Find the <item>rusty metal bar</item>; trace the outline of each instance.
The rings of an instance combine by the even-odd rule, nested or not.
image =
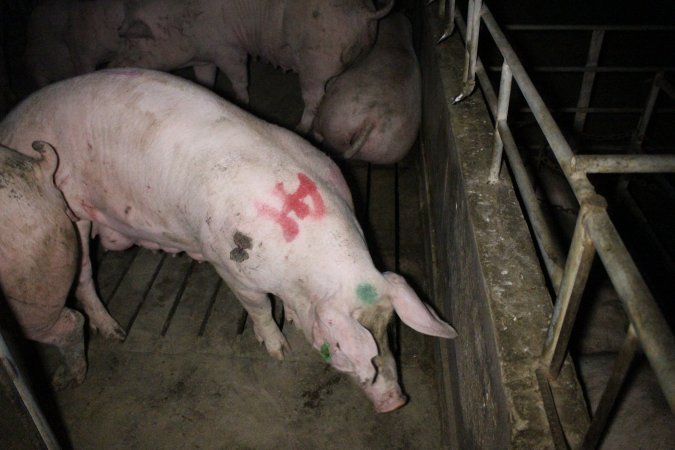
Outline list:
[[[618,294],[626,310],[644,351],[655,373],[672,411],[675,412],[675,338],[641,275],[621,239],[616,229],[605,211],[591,211],[584,219],[585,225],[596,246],[597,251]]]
[[[496,183],[499,178],[499,174],[502,162],[503,144],[497,125],[501,122],[506,123],[508,114],[511,93],[512,79],[512,74],[505,60],[501,76],[498,101],[495,122],[495,129],[492,158],[491,166],[488,179],[488,183]]]
[[[594,30],[592,33],[586,64],[586,68],[592,68],[597,67],[604,38],[604,30]],[[595,72],[591,71],[585,71],[583,77],[579,96],[577,104],[577,108],[589,108],[591,94],[595,78]],[[574,120],[574,130],[578,132],[582,132],[584,128],[587,114],[582,111],[577,111]]]
[[[0,334],[0,365],[4,366],[4,369],[0,368],[0,370],[5,370],[32,420],[44,444],[48,450],[55,450],[61,448],[49,425],[33,395],[25,381],[25,378],[19,369],[19,367],[11,354],[2,334]]]
[[[571,165],[573,170],[584,173],[675,173],[675,155],[658,155],[636,154],[629,155],[619,154],[617,155],[577,155],[572,158]]]
[[[598,207],[582,204],[580,210],[561,282],[548,331],[543,354],[543,361],[552,379],[557,379],[567,352],[569,341],[583,293],[593,262],[595,251],[593,242],[588,235],[583,223],[584,217],[590,208]]]
[[[534,232],[536,241],[546,268],[554,288],[558,291],[562,280],[565,257],[546,220],[525,167],[510,129],[505,121],[499,121],[497,125],[512,172],[515,179]]]
[[[628,373],[634,358],[636,352],[639,347],[639,342],[635,334],[633,326],[630,326],[621,349],[615,360],[611,375],[600,400],[593,415],[591,423],[587,431],[580,449],[585,450],[594,450],[599,444],[620,390]]]
[[[454,104],[471,95],[475,87],[475,76],[479,34],[482,12],[483,14],[482,0],[469,0],[467,16],[467,24],[465,54],[465,65],[463,75],[463,87],[462,91],[453,101]]]

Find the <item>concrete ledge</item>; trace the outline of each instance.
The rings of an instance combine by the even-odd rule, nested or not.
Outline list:
[[[453,445],[462,448],[515,448],[542,449],[555,447],[535,374],[546,336],[546,331],[552,310],[552,304],[530,235],[508,173],[504,171],[499,184],[487,185],[493,137],[492,123],[479,91],[458,105],[451,105],[452,98],[460,92],[465,48],[457,32],[439,47],[434,43],[442,28],[436,17],[436,8],[425,8],[422,13],[420,58],[423,75],[423,100],[422,157],[428,189],[434,265],[434,296],[459,333],[459,338],[441,349],[450,366],[445,368],[446,388],[455,407],[456,423],[448,428],[458,430]],[[576,446],[588,422],[585,404],[572,366],[568,360],[559,379],[553,388],[558,412],[570,446]]]

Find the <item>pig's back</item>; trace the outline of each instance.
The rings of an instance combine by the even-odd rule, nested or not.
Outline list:
[[[116,69],[92,73],[51,85],[30,96],[0,123],[0,142],[27,154],[31,154],[31,142],[38,139],[54,144],[63,163],[57,174],[57,181],[75,212],[84,215],[78,204],[85,202],[107,210],[125,208],[119,204],[111,205],[111,192],[120,198],[135,198],[138,206],[157,209],[158,201],[174,202],[179,196],[183,200],[186,191],[192,191],[213,180],[214,166],[228,167],[227,179],[237,183],[241,189],[256,189],[259,179],[295,180],[298,172],[310,174],[317,182],[333,185],[344,199],[350,196],[337,169],[330,160],[291,132],[263,122],[198,85],[161,72],[136,69]],[[230,189],[227,194],[236,196],[236,190]]]

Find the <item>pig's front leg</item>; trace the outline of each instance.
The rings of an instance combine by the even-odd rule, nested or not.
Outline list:
[[[236,97],[238,101],[245,105],[249,103],[248,84],[248,72],[247,63],[248,55],[238,50],[230,50],[223,53],[223,54],[216,63],[217,67],[227,76],[230,81]]]
[[[91,222],[81,220],[76,223],[80,241],[81,253],[81,261],[79,277],[75,295],[89,319],[89,326],[93,331],[101,333],[104,337],[119,340],[125,340],[126,334],[122,327],[112,318],[103,305],[94,287],[93,276],[89,250],[91,226]]]
[[[300,75],[300,82],[304,107],[303,113],[299,123],[296,127],[296,132],[303,134],[307,134],[311,127],[314,119],[318,110],[319,105],[325,93],[324,84],[319,82],[314,78],[304,78]]]
[[[279,360],[284,360],[284,351],[289,351],[290,347],[284,336],[274,321],[271,308],[271,303],[267,294],[249,291],[235,290],[235,294],[252,319],[255,334],[258,341],[264,344],[270,355]]]
[[[196,81],[201,85],[210,89],[214,87],[216,79],[216,75],[217,67],[213,64],[199,64],[193,66],[193,69]]]

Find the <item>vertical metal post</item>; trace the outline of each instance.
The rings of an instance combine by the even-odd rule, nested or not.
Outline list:
[[[577,108],[587,108],[590,103],[590,99],[596,73],[594,69],[598,67],[599,56],[602,46],[604,38],[604,30],[594,30],[592,33],[586,64],[586,70],[583,75],[582,84],[577,104]],[[576,111],[574,119],[574,130],[578,133],[584,132],[583,131],[587,115],[586,111]]]
[[[14,360],[2,335],[0,333],[0,370],[6,370],[15,389],[23,404],[31,418],[45,446],[49,450],[57,450],[61,448],[39,406],[25,381],[25,378]],[[3,410],[2,414],[6,413]]]
[[[446,26],[442,34],[437,43],[440,43],[446,39],[451,36],[454,31],[455,25],[455,17],[456,5],[455,7],[456,0],[449,0],[448,13],[446,22]],[[443,13],[442,15],[439,8],[439,13],[440,17],[443,17]],[[445,1],[440,2],[445,6]]]
[[[609,417],[612,410],[621,387],[628,373],[639,345],[633,326],[631,324],[621,349],[615,360],[612,372],[601,398],[593,415],[591,423],[580,448],[583,450],[593,450],[598,446]]]
[[[502,121],[507,122],[511,90],[513,76],[508,63],[504,61],[502,67],[496,116],[495,119],[495,128],[492,161],[488,179],[489,183],[495,183],[498,181],[502,161],[503,143],[500,133],[498,124]]]
[[[593,242],[588,234],[584,224],[584,218],[590,208],[595,207],[582,204],[577,220],[572,240],[551,321],[548,329],[548,333],[544,348],[543,359],[545,365],[548,369],[550,378],[555,380],[558,376],[567,351],[569,341],[581,299],[593,261],[595,250]]]
[[[457,103],[472,93],[475,87],[475,74],[478,46],[480,23],[482,12],[482,0],[469,0],[467,19],[467,36],[465,51],[465,64],[463,76],[463,90],[452,102]]]
[[[655,75],[649,95],[647,99],[643,113],[640,118],[631,143],[634,149],[641,149],[645,134],[653,112],[660,87],[660,81],[663,77],[663,72],[659,72]]]
[[[446,1],[448,0],[439,0],[439,8],[438,12],[439,18],[443,18],[445,16],[446,8]]]

